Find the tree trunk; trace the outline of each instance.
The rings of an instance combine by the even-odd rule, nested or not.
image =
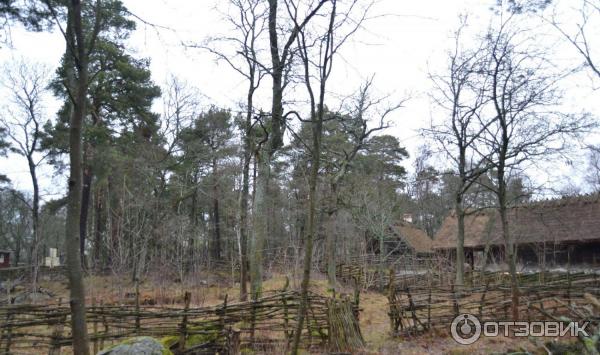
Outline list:
[[[337,212],[334,212],[329,215],[328,231],[326,235],[327,270],[328,284],[331,289],[335,289],[337,280],[336,279],[336,238],[336,229],[334,225],[335,221],[337,217]]]
[[[71,74],[75,97],[72,108],[69,131],[69,143],[70,173],[68,184],[68,198],[66,222],[66,237],[65,244],[67,260],[67,270],[70,294],[71,322],[73,341],[73,353],[80,355],[88,355],[89,351],[85,307],[85,290],[79,254],[79,246],[80,230],[79,220],[81,209],[82,183],[82,156],[81,145],[82,125],[85,112],[86,96],[88,80],[87,63],[87,56],[83,31],[81,0],[71,0],[68,10],[67,39],[67,56],[71,57],[71,62],[77,66],[77,79],[72,71]],[[74,58],[74,50],[77,54],[77,58]]]
[[[30,175],[32,180],[33,191],[32,212],[32,225],[33,239],[31,249],[32,275],[32,286],[33,292],[36,292],[39,266],[40,263],[39,252],[40,235],[39,230],[39,188],[36,169],[36,166],[33,160],[33,152],[35,148],[34,146],[32,152],[27,157]]]
[[[253,223],[253,229],[254,233],[250,245],[250,269],[251,295],[254,300],[261,296],[262,292],[263,258],[263,251],[267,234],[268,223],[267,218],[267,211],[268,207],[267,200],[268,186],[270,179],[270,155],[264,151],[260,151],[257,160],[257,175],[255,187]]]
[[[379,231],[378,241],[379,245],[379,259],[377,269],[378,267],[379,285],[379,291],[384,293],[385,285],[385,271],[386,269],[384,264],[385,262],[385,255],[386,253],[384,239],[385,235],[384,235],[383,231]]]
[[[305,252],[303,270],[303,277],[301,285],[301,298],[298,313],[298,320],[294,334],[294,340],[292,350],[293,355],[298,354],[303,325],[309,305],[308,296],[312,263],[313,243],[317,229],[318,220],[316,215],[317,195],[317,187],[318,183],[321,153],[321,144],[323,125],[326,81],[329,70],[328,64],[330,63],[332,52],[328,52],[330,49],[330,42],[333,36],[333,23],[335,16],[335,0],[334,0],[330,20],[327,36],[327,42],[323,62],[320,68],[320,80],[318,101],[316,107],[309,76],[309,59],[304,46],[304,64],[306,85],[309,93],[311,104],[311,120],[312,138],[311,161],[309,180],[309,187],[308,226],[305,241]]]
[[[80,221],[79,219],[80,227],[80,236],[79,243],[81,264],[83,268],[86,268],[85,248],[86,240],[88,216],[89,207],[90,203],[91,192],[91,188],[93,177],[92,168],[89,164],[85,163],[83,171],[82,194],[81,206]],[[89,147],[84,153],[84,160],[89,161],[88,151]]]
[[[247,225],[248,209],[249,187],[250,160],[251,158],[251,144],[250,139],[251,111],[249,110],[246,120],[244,143],[242,180],[242,185],[239,204],[240,214],[239,226],[240,236],[240,301],[246,301],[248,292],[247,290],[248,270],[248,250]]]
[[[198,192],[198,171],[194,170],[193,179],[192,183],[194,187],[191,201],[190,212],[190,216],[192,227],[192,232],[188,240],[188,249],[189,247],[188,257],[189,259],[187,268],[186,268],[188,272],[194,270],[195,265],[196,253],[196,240],[198,236],[199,226],[199,221],[197,213],[198,207],[197,208]]]
[[[110,239],[109,243],[110,249],[108,255],[108,264],[114,267],[116,262],[118,262],[117,257],[121,252],[119,244],[119,239],[122,233],[123,198],[122,197],[122,193],[117,186],[118,186],[115,182],[113,176],[108,176],[108,188],[109,192],[107,195],[107,215],[109,223],[108,226],[110,229]],[[114,208],[113,205],[113,199],[114,201]]]
[[[500,205],[499,211],[501,220],[505,251],[505,258],[509,267],[511,290],[511,305],[512,317],[515,322],[519,319],[519,291],[516,267],[516,259],[514,243],[510,239],[509,229],[506,206]]]
[[[255,181],[255,186],[253,216],[253,234],[251,242],[250,263],[251,292],[254,299],[260,296],[262,292],[263,260],[264,247],[268,231],[268,189],[270,182],[272,156],[283,144],[282,126],[284,122],[283,111],[283,74],[285,67],[285,62],[280,57],[278,39],[277,12],[278,0],[268,0],[269,5],[268,26],[271,62],[272,66],[271,75],[273,81],[270,130],[267,141],[263,143],[256,155],[257,175]]]
[[[250,255],[250,273],[252,298],[256,299],[262,294],[263,258],[264,247],[268,232],[268,189],[270,181],[272,156],[283,144],[282,130],[283,116],[283,73],[285,65],[280,58],[277,29],[277,14],[278,0],[269,0],[269,11],[268,20],[270,51],[272,66],[271,76],[273,81],[272,92],[271,127],[267,140],[256,154],[257,174],[255,181],[255,186],[253,216],[253,232]]]
[[[337,217],[337,183],[331,183],[331,193],[328,211],[328,226],[329,228],[326,235],[327,271],[329,287],[335,290],[336,282],[336,231],[335,224]]]
[[[462,287],[464,284],[464,269],[465,257],[464,248],[465,226],[465,212],[463,208],[462,201],[462,196],[457,196],[455,204],[455,211],[457,219],[458,227],[456,251],[456,276],[455,285],[458,287]]]
[[[15,252],[14,257],[13,266],[18,266],[20,262],[21,252],[21,246],[22,248],[21,242],[21,238],[19,237],[20,238],[16,238]]]
[[[322,125],[322,114],[320,110],[318,118],[313,115],[312,129],[313,135],[312,159],[309,180],[309,197],[308,226],[305,241],[305,252],[303,268],[303,277],[301,285],[301,300],[298,312],[298,321],[294,337],[294,342],[292,354],[297,354],[305,315],[308,308],[308,294],[312,262],[313,242],[317,224],[316,217],[316,205],[317,193],[316,189],[318,181],[318,174],[320,162]]]
[[[213,158],[212,164],[213,180],[213,228],[214,232],[213,249],[213,257],[216,261],[221,259],[221,235],[220,224],[219,197],[219,189],[218,168],[217,159]]]
[[[466,159],[466,145],[464,141],[464,137],[460,136],[459,139],[460,143],[459,144],[458,155],[459,153],[458,169],[460,180],[460,185],[456,191],[455,202],[455,212],[457,216],[458,227],[457,234],[456,259],[456,274],[455,285],[460,289],[464,284],[464,269],[465,257],[464,248],[465,226],[465,213],[463,203],[463,197],[466,192],[466,188],[468,183],[466,173],[467,166]]]
[[[508,263],[510,276],[512,306],[512,317],[514,321],[517,321],[519,317],[519,292],[516,268],[516,261],[514,245],[510,235],[507,211],[507,193],[505,173],[505,160],[501,158],[498,168],[497,176],[498,189],[497,194],[499,206],[499,212],[501,220],[502,230],[502,234],[504,242],[505,254],[505,261]],[[501,154],[502,157],[506,157],[506,142],[502,149],[503,154]],[[505,137],[504,142],[508,141]],[[505,128],[504,132],[507,132]]]
[[[94,245],[94,268],[97,269],[101,267],[105,262],[103,255],[103,247],[102,249],[103,238],[106,228],[107,221],[105,217],[104,193],[102,188],[97,188],[95,192],[95,207],[94,211],[96,216],[95,219],[95,227],[94,234],[95,232]]]

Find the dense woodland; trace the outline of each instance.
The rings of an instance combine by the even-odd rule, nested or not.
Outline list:
[[[10,95],[1,99],[5,108],[0,116],[0,152],[28,161],[30,190],[18,191],[6,176],[0,175],[0,248],[13,250],[13,265],[39,265],[52,247],[57,249],[69,272],[74,314],[83,307],[83,274],[115,274],[138,280],[154,275],[191,283],[199,272],[219,270],[235,276],[243,299],[260,297],[263,281],[275,270],[288,270],[301,280],[305,292],[312,272],[324,272],[335,288],[335,262],[367,254],[379,254],[391,234],[389,228],[408,216],[433,239],[444,218],[453,210],[461,218],[474,209],[497,208],[504,217],[508,207],[548,194],[549,188],[538,184],[528,173],[537,162],[568,157],[569,149],[596,128],[596,118],[586,109],[566,111],[562,81],[577,72],[599,77],[591,41],[597,35],[582,22],[574,34],[547,13],[554,2],[490,2],[493,21],[472,35],[466,16],[453,34],[444,70],[430,73],[432,103],[440,113],[421,134],[421,148],[410,152],[389,130],[408,98],[378,93],[376,77],[367,80],[349,96],[341,98],[328,92],[328,78],[338,65],[337,51],[357,32],[368,28],[369,1],[230,0],[227,20],[233,25],[231,35],[185,44],[191,50],[208,51],[225,66],[237,72],[248,88],[241,107],[215,107],[192,82],[174,76],[166,83],[153,82],[149,58],[138,57],[128,49],[128,40],[141,20],[119,0],[63,0],[0,1],[4,27],[24,26],[33,31],[61,31],[66,52],[56,68],[47,68],[23,58],[4,67],[1,84]],[[539,46],[527,24],[530,16],[542,16],[554,26],[578,59],[567,72],[553,63],[553,53]],[[51,199],[41,197],[39,171],[51,168],[64,182],[65,196]],[[576,191],[595,191],[600,185],[599,148],[588,144],[589,186]],[[585,20],[600,17],[599,3],[584,0],[579,10]],[[464,257],[458,244],[457,281],[462,284]],[[61,100],[59,112],[47,112],[46,100]],[[507,251],[512,249],[512,240],[506,231]],[[551,191],[556,196],[574,191]],[[3,47],[11,46],[5,37]]]

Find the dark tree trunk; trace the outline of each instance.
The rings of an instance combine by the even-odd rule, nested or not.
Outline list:
[[[67,43],[67,54],[72,64],[76,67],[77,77],[72,70],[70,83],[75,96],[72,108],[69,130],[69,143],[70,173],[68,184],[68,198],[66,222],[66,239],[65,244],[67,259],[67,270],[70,294],[71,323],[73,342],[73,353],[80,355],[89,355],[89,344],[87,332],[85,304],[85,290],[81,264],[79,254],[79,219],[81,211],[82,181],[82,126],[85,113],[86,97],[88,81],[88,65],[85,40],[83,30],[81,0],[71,0],[68,10],[68,19],[66,39]]]
[[[268,231],[268,209],[267,196],[270,179],[270,167],[272,155],[280,146],[282,142],[281,131],[281,122],[283,114],[283,106],[282,102],[283,90],[282,84],[283,72],[283,65],[280,58],[277,28],[277,14],[278,0],[269,0],[269,14],[268,19],[270,50],[272,65],[272,71],[271,75],[273,83],[272,88],[271,131],[260,152],[256,153],[257,174],[255,185],[253,216],[253,232],[251,246],[250,268],[251,292],[254,300],[262,295],[263,251]]]
[[[319,88],[318,101],[315,101],[315,97],[310,83],[309,66],[309,60],[306,47],[306,43],[303,43],[304,56],[303,58],[305,73],[305,83],[307,87],[310,98],[311,106],[311,126],[312,138],[311,161],[309,180],[308,226],[305,241],[305,252],[303,270],[303,276],[301,284],[301,298],[298,313],[298,320],[296,325],[291,354],[297,355],[299,351],[299,347],[303,325],[309,305],[308,296],[311,273],[312,263],[313,244],[318,225],[317,216],[317,187],[319,180],[319,171],[321,156],[321,144],[325,106],[325,95],[326,83],[333,53],[330,45],[333,38],[334,25],[334,21],[336,14],[336,0],[332,0],[333,8],[330,15],[330,21],[326,39],[325,51],[323,55],[323,62],[319,65],[320,75],[320,83]]]
[[[219,189],[218,168],[217,159],[213,158],[212,166],[213,174],[213,226],[214,232],[213,251],[213,255],[212,255],[215,260],[221,260],[221,230],[220,226],[221,222],[220,220],[219,199]]]
[[[465,213],[462,204],[462,196],[457,196],[455,204],[455,212],[457,217],[458,229],[457,239],[456,254],[456,277],[455,284],[460,287],[464,285],[464,268],[465,258],[464,247],[465,225]]]
[[[330,288],[335,288],[336,284],[336,229],[334,224],[337,218],[337,185],[335,182],[331,184],[331,195],[329,200],[328,217],[328,226],[329,228],[326,235],[327,268],[328,281]]]
[[[259,298],[262,294],[263,257],[263,253],[267,232],[268,225],[267,220],[268,211],[267,196],[268,185],[270,178],[270,156],[262,150],[258,155],[256,164],[257,166],[254,200],[253,228],[254,232],[251,243],[250,262],[251,295],[253,299]]]
[[[39,224],[39,188],[36,167],[33,158],[33,153],[35,150],[35,142],[34,145],[27,156],[29,170],[32,181],[33,190],[32,213],[32,225],[33,239],[30,254],[31,252],[32,275],[32,283],[34,290],[36,287],[40,260],[39,255],[39,245],[40,241]]]
[[[504,174],[503,163],[498,170],[498,192],[499,212],[501,220],[502,230],[502,234],[504,242],[505,254],[505,260],[509,267],[511,290],[511,305],[512,317],[515,322],[519,319],[519,290],[516,267],[516,262],[515,247],[510,235],[507,211],[507,199],[506,186]]]
[[[87,226],[91,193],[92,188],[93,174],[91,165],[85,164],[83,171],[82,196],[81,204],[80,225],[80,238],[79,243],[81,264],[83,268],[86,268],[85,248],[87,235]],[[84,153],[84,160],[89,162],[88,149]]]
[[[108,187],[109,193],[107,196],[107,201],[111,203],[107,207],[107,216],[110,222],[110,239],[108,243],[110,250],[108,254],[108,264],[111,265],[115,262],[113,253],[118,250],[118,239],[121,234],[121,217],[123,209],[122,206],[122,198],[118,196],[120,195],[112,176],[108,176]],[[114,206],[112,205],[114,200]]]
[[[240,212],[240,223],[239,227],[240,231],[240,301],[246,301],[248,293],[247,287],[248,275],[248,234],[247,230],[249,187],[249,180],[251,153],[250,133],[251,117],[251,111],[249,110],[247,115],[246,122],[244,142],[243,168],[242,175],[242,186],[239,204]]]
[[[102,246],[107,222],[104,201],[104,192],[102,188],[97,188],[95,192],[95,221],[95,225],[94,252],[94,267],[97,269],[101,268],[106,261],[104,259],[104,255]]]
[[[198,231],[199,223],[197,212],[198,206],[197,199],[198,201],[198,191],[197,187],[194,187],[192,197],[190,209],[190,217],[192,225],[192,232],[188,240],[189,247],[188,258],[189,258],[188,263],[187,270],[189,271],[193,270],[196,254],[196,239],[198,235]],[[198,185],[198,172],[194,170],[192,185],[193,183],[193,187]]]
[[[320,161],[323,114],[323,97],[321,97],[318,114],[313,111],[312,115],[312,138],[313,142],[311,156],[311,166],[309,178],[309,195],[308,218],[308,225],[304,244],[305,251],[303,269],[303,276],[301,286],[301,300],[298,312],[298,320],[294,337],[294,341],[292,350],[292,354],[297,354],[305,315],[308,308],[308,294],[312,262],[312,257],[314,237],[317,229],[317,223],[316,208],[318,176]]]
[[[459,146],[458,168],[459,172],[460,184],[456,192],[455,201],[455,212],[457,216],[458,228],[457,234],[456,257],[456,276],[455,283],[458,287],[462,287],[464,284],[464,272],[465,255],[464,250],[465,224],[465,213],[463,203],[463,197],[466,192],[467,179],[466,174],[466,148],[463,141],[464,137],[459,136],[460,141]]]
[[[19,262],[20,262],[21,250],[22,245],[21,244],[21,238],[17,238],[16,242],[15,258],[14,256],[13,266],[18,266]]]

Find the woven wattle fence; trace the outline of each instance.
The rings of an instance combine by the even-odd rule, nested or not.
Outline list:
[[[366,255],[347,259],[336,264],[336,278],[340,281],[351,285],[356,284],[365,289],[377,289],[381,290],[386,283],[390,269],[392,269],[398,282],[403,279],[412,283],[416,282],[419,283],[431,278],[435,275],[438,283],[446,281],[447,270],[452,268],[447,259],[440,255],[418,256],[404,256],[401,258],[389,258],[389,260],[382,261],[377,255],[368,254]],[[427,274],[426,278],[423,276]]]
[[[187,292],[184,304],[177,307],[165,307],[130,305],[89,305],[86,311],[91,350],[95,353],[126,338],[137,336],[152,336],[161,340],[176,354],[235,354],[246,348],[261,352],[286,353],[293,338],[300,301],[300,293],[293,291],[285,291],[270,294],[256,301],[236,303],[228,303],[226,298],[223,304],[212,307],[194,308],[189,305],[190,296]],[[61,348],[69,348],[72,343],[70,324],[70,310],[68,305],[58,304],[47,305],[14,305],[0,308],[0,354],[59,354]],[[355,339],[360,333],[351,299],[331,299],[311,293],[302,338],[302,346],[306,349],[317,348],[338,350],[339,346],[347,349],[362,344],[362,337]]]
[[[447,330],[455,317],[466,313],[475,315],[481,322],[511,320],[511,291],[508,274],[500,272],[472,275],[467,285],[459,288],[449,283],[439,283],[440,278],[436,276],[403,277],[398,280],[395,272],[390,272],[388,291],[389,316],[391,333],[395,335],[416,335],[428,330]],[[526,321],[549,320],[547,316],[558,317],[571,314],[569,307],[575,304],[587,304],[586,295],[600,296],[600,278],[595,274],[575,273],[535,273],[533,274],[519,275],[519,308],[520,320]],[[450,275],[446,275],[445,280],[451,280]]]

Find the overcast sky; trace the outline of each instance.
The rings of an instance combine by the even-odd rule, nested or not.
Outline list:
[[[399,137],[413,156],[421,143],[417,130],[429,125],[431,117],[440,113],[433,109],[427,94],[432,86],[427,78],[428,72],[439,72],[445,65],[445,53],[452,45],[451,37],[459,22],[458,15],[468,13],[472,32],[484,31],[494,13],[489,8],[496,0],[427,0],[413,1],[379,0],[371,10],[371,19],[364,24],[365,28],[344,47],[335,62],[333,77],[329,88],[331,97],[352,93],[367,78],[374,75],[374,85],[380,94],[396,98],[411,97],[404,107],[391,117],[394,126],[387,132]],[[129,50],[137,57],[150,57],[153,79],[162,86],[170,75],[183,79],[206,95],[205,103],[236,109],[244,98],[245,80],[223,63],[217,63],[212,55],[197,49],[186,49],[181,43],[201,42],[208,37],[229,34],[230,26],[223,19],[223,13],[227,13],[226,1],[202,0],[124,0],[125,5],[135,14],[146,21],[169,28],[159,30],[141,23],[129,42]],[[59,33],[28,33],[19,28],[12,28],[13,49],[3,46],[0,50],[0,62],[7,62],[22,57],[55,68],[64,50],[64,41]],[[584,160],[581,152],[573,167],[558,160],[542,171],[530,172],[539,181],[558,188],[570,184],[578,185],[584,170]],[[581,73],[564,84],[569,91],[568,108],[578,111],[584,108],[598,112],[600,92],[593,90],[593,80]],[[550,27],[540,22],[531,24],[539,34],[540,42],[557,50],[557,59],[566,69],[582,62]],[[0,172],[9,176],[18,189],[31,190],[25,161],[13,157],[0,160]],[[61,193],[65,179],[52,180],[52,171],[45,168],[43,186],[46,193]],[[562,21],[575,23],[576,19],[566,8],[560,10]],[[55,113],[58,104],[50,97],[46,104],[49,118]],[[156,102],[156,112],[162,111],[162,103]],[[270,96],[262,97],[265,110]],[[264,85],[270,87],[268,80]]]

